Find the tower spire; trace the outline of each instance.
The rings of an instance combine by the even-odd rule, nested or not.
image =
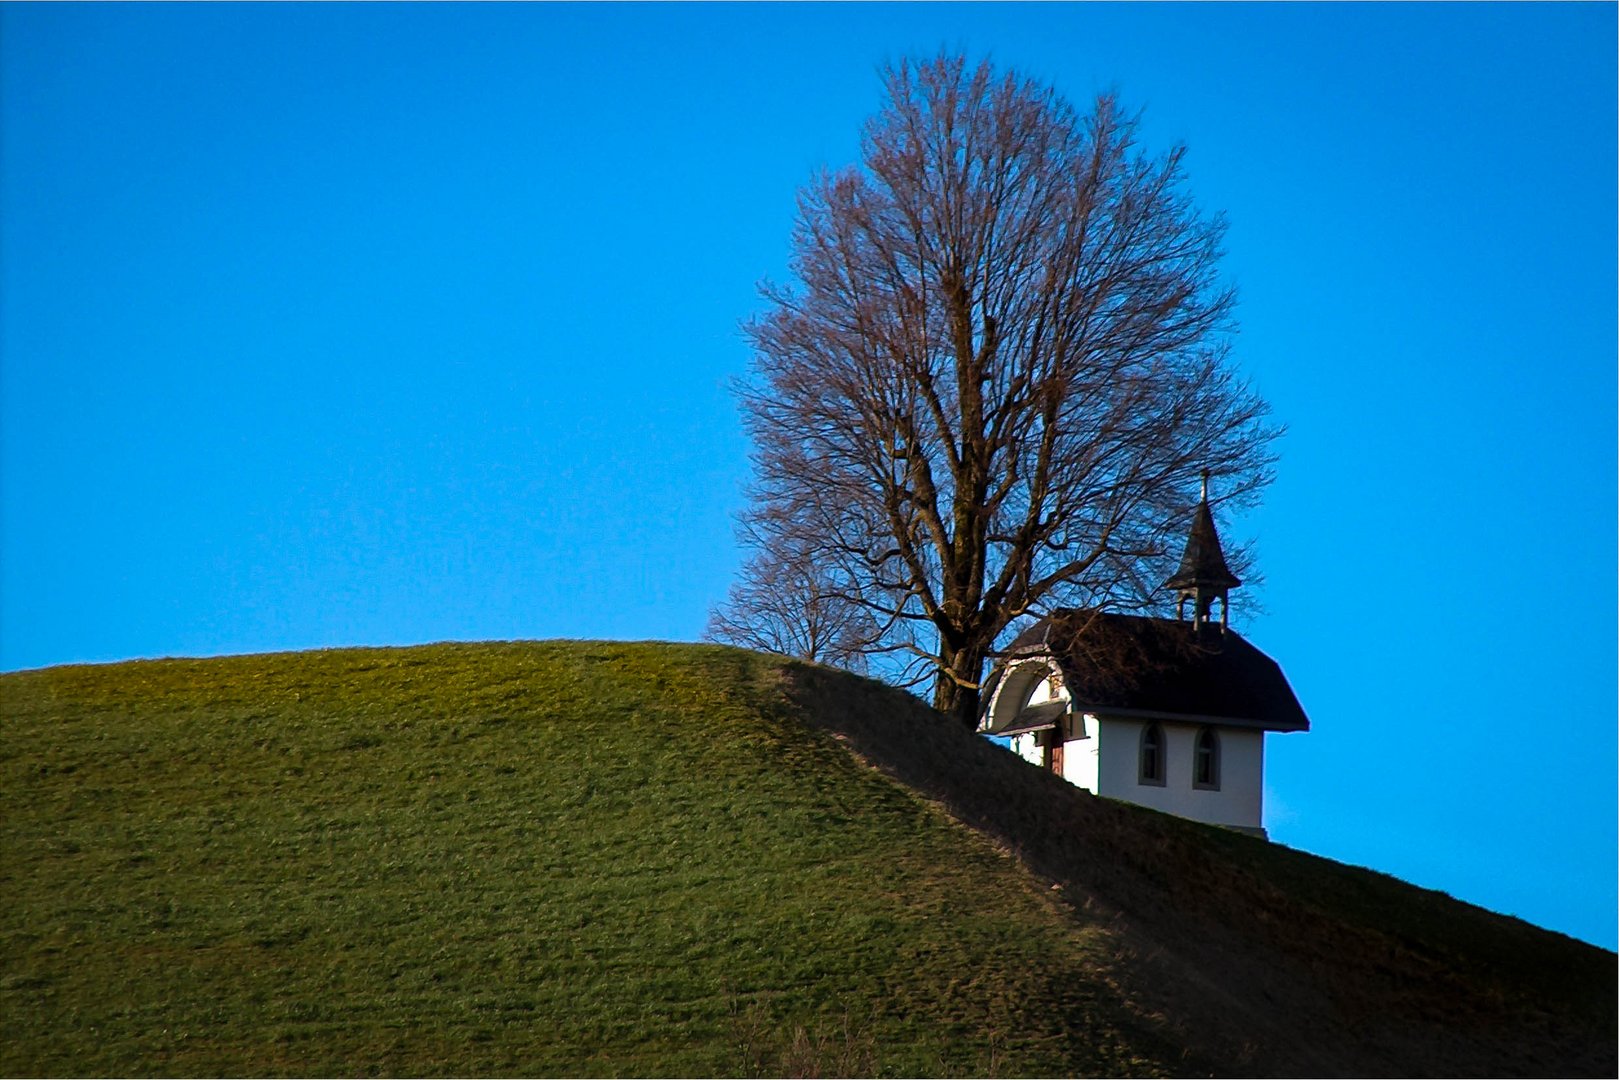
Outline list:
[[[1166,583],[1166,587],[1177,591],[1178,597],[1178,617],[1184,619],[1185,602],[1192,599],[1194,608],[1193,625],[1199,629],[1209,622],[1214,599],[1218,598],[1221,604],[1220,626],[1223,632],[1228,622],[1228,591],[1241,585],[1241,581],[1230,571],[1226,564],[1208,501],[1209,470],[1203,469],[1200,501],[1195,509],[1184,553],[1178,570]]]

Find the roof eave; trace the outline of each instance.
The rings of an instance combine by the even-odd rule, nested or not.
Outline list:
[[[1075,701],[1072,705],[1072,711],[1091,714],[1103,719],[1114,717],[1128,719],[1143,719],[1256,729],[1286,733],[1310,730],[1307,717],[1302,724],[1272,721],[1249,717],[1236,717],[1207,714],[1174,712],[1165,710],[1137,709]]]

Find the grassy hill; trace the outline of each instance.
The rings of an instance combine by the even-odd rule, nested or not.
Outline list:
[[[1614,1075],[1615,955],[1389,878],[1086,794],[939,720],[910,697],[853,676],[720,647],[552,642],[357,650],[59,668],[0,676],[0,1073],[21,1074],[864,1074]]]

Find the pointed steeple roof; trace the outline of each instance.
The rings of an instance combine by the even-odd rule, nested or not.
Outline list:
[[[1227,566],[1206,496],[1195,509],[1192,524],[1179,568],[1166,584],[1167,588],[1178,590],[1191,590],[1203,587],[1220,591],[1240,586],[1241,582]]]
[[[1182,612],[1186,599],[1194,602],[1194,624],[1201,625],[1208,620],[1214,599],[1221,601],[1221,628],[1226,624],[1228,590],[1241,586],[1241,580],[1232,573],[1226,563],[1208,501],[1208,470],[1203,470],[1201,499],[1195,510],[1184,553],[1178,570],[1166,583],[1166,587],[1178,593]]]

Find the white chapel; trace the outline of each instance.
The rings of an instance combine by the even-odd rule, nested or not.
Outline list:
[[[1010,737],[1013,751],[1092,793],[1263,836],[1264,742],[1267,733],[1308,731],[1308,719],[1277,663],[1227,626],[1228,592],[1242,584],[1227,567],[1208,504],[1206,474],[1202,499],[1197,506],[1180,568],[1166,584],[1179,595],[1180,618],[1172,619],[1069,609],[1056,611],[1017,636],[994,673],[978,729],[985,734]],[[1219,622],[1211,620],[1214,600],[1220,603]],[[1184,618],[1188,600],[1193,617]]]

